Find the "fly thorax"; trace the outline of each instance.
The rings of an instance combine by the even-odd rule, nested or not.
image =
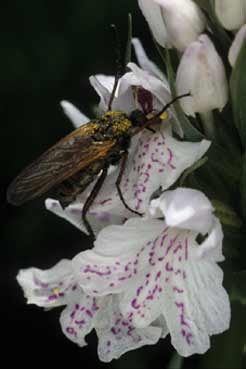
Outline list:
[[[129,134],[132,124],[131,122],[125,114],[121,112],[119,112],[111,111],[106,113],[100,118],[100,122],[99,129],[97,133],[97,137],[101,136],[100,137],[105,140],[106,139],[108,140],[113,139],[118,141],[119,140],[123,137],[125,136],[129,136]]]

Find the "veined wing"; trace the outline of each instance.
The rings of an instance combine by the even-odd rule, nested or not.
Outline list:
[[[15,205],[20,205],[43,194],[53,187],[57,185],[100,158],[104,158],[107,153],[115,144],[115,140],[102,141],[98,142],[93,140],[92,136],[98,126],[96,122],[89,122],[71,133],[62,139],[55,145],[50,148],[18,175],[10,185],[7,192],[7,198],[9,202]]]

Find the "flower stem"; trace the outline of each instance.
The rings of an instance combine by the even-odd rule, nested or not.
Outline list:
[[[202,122],[203,129],[205,134],[208,139],[212,140],[214,139],[216,135],[214,121],[213,112],[211,111],[208,112],[200,113],[200,115]]]

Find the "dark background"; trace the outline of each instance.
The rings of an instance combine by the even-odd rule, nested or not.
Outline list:
[[[92,117],[92,107],[98,100],[88,81],[89,76],[96,73],[115,74],[115,41],[109,25],[114,22],[118,27],[123,46],[127,36],[127,14],[131,11],[133,18],[133,35],[141,38],[151,57],[157,60],[158,56],[143,18],[135,0],[68,0],[37,0],[11,1],[1,6],[0,22],[1,28],[0,36],[1,46],[0,70],[1,162],[1,279],[1,360],[7,360],[9,366],[14,365],[16,359],[19,367],[32,368],[37,365],[48,366],[67,364],[81,367],[114,368],[166,368],[173,352],[168,338],[153,346],[149,346],[126,354],[119,360],[106,365],[98,361],[96,350],[96,339],[94,333],[89,336],[89,345],[82,349],[73,344],[62,334],[59,324],[59,309],[44,313],[41,309],[31,305],[27,306],[15,278],[19,269],[33,266],[44,268],[50,267],[63,258],[71,258],[82,249],[90,246],[89,240],[69,224],[45,210],[42,198],[17,209],[6,203],[5,195],[8,184],[26,165],[59,139],[71,131],[72,126],[62,112],[59,103],[64,98],[76,104],[83,112]],[[185,360],[185,368],[198,367],[198,357]]]

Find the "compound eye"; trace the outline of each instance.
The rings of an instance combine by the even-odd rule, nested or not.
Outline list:
[[[135,110],[131,113],[130,117],[131,123],[132,121],[133,126],[141,126],[146,120],[147,119],[144,113],[142,112],[144,111],[139,110]]]

